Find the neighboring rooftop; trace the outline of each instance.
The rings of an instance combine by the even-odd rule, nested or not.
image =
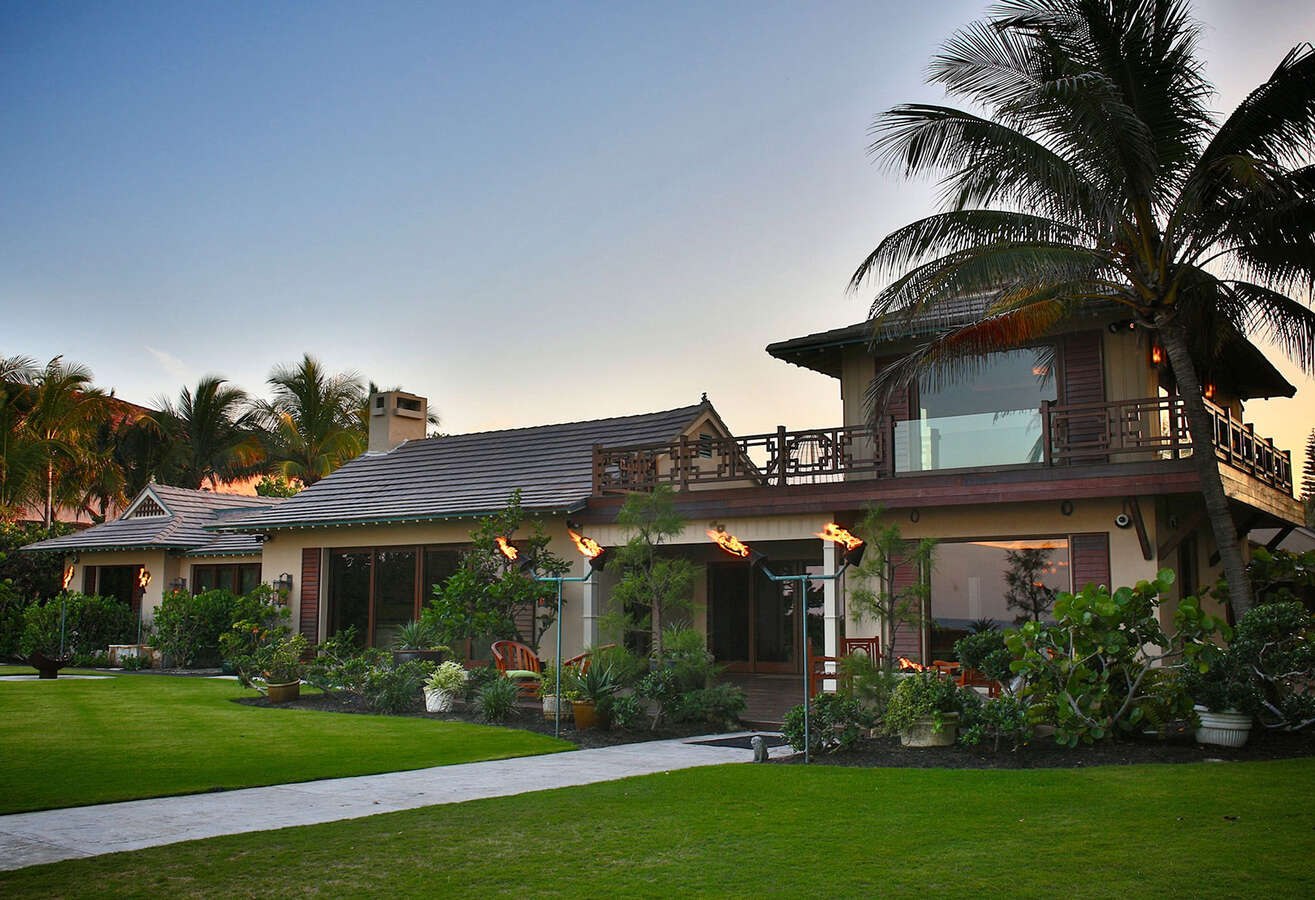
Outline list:
[[[431,521],[484,515],[504,508],[513,489],[521,489],[523,507],[542,512],[566,512],[582,507],[592,492],[593,445],[619,446],[677,439],[699,416],[713,409],[707,402],[671,410],[623,417],[410,440],[385,453],[366,453],[276,507],[209,524],[211,531],[265,531],[328,525]]]
[[[281,498],[274,498],[194,490],[151,483],[135,498],[121,517],[72,534],[35,543],[22,548],[28,550],[84,551],[122,549],[165,549],[186,551],[194,555],[236,555],[258,554],[261,546],[252,535],[219,535],[205,528],[235,514],[266,508],[284,502]]]

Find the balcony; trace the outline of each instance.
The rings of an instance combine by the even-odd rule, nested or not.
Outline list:
[[[1188,458],[1192,448],[1185,414],[1180,398],[1155,398],[1063,405],[1046,402],[1040,408],[922,420],[883,420],[878,424],[789,431],[783,425],[774,432],[746,436],[682,439],[676,442],[606,447],[593,447],[593,495],[650,489],[662,483],[681,491],[713,487],[775,487],[870,479],[908,478],[936,472],[1036,467],[1048,468]],[[1206,400],[1214,425],[1213,443],[1220,463],[1292,496],[1291,451],[1281,450],[1222,407]]]

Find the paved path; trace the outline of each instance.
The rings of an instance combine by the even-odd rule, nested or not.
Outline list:
[[[527,757],[434,767],[416,770],[0,816],[0,870],[217,836],[362,817],[387,812],[592,783],[660,772],[751,760],[751,750],[697,745],[690,742],[731,735],[647,742]],[[787,746],[772,749],[773,757],[791,753]]]

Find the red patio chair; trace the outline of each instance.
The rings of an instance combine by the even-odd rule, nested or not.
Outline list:
[[[880,650],[880,637],[875,636],[866,638],[842,638],[840,642],[840,652],[843,657],[860,651],[866,654],[874,663],[879,661],[881,657]]]
[[[500,674],[516,681],[521,697],[533,697],[537,695],[540,680],[541,666],[537,657],[530,647],[515,641],[504,640],[495,642],[490,646],[495,664]]]

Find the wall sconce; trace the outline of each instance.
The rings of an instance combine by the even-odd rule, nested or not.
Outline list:
[[[1216,391],[1214,384],[1207,382],[1204,389],[1204,397],[1208,399],[1213,399]]]
[[[182,577],[177,577],[171,581],[169,587],[171,591],[187,591],[187,579]]]
[[[1150,364],[1157,367],[1164,362],[1164,349],[1159,345],[1152,342],[1150,349]]]
[[[280,591],[284,591],[291,593],[293,585],[293,576],[289,573],[281,573],[273,583],[273,587]]]

